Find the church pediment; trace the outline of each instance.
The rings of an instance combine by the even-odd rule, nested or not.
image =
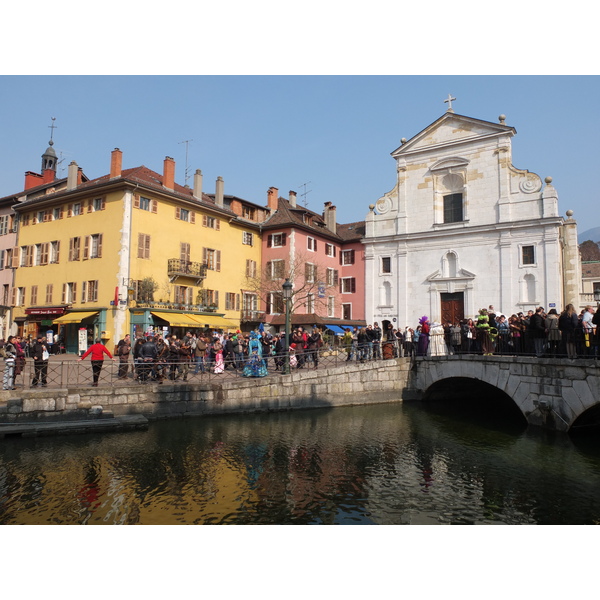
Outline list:
[[[500,123],[493,123],[447,112],[447,113],[391,153],[394,158],[417,151],[464,142],[492,136],[509,134],[514,135],[515,129]]]
[[[454,157],[450,157],[445,159],[440,160],[435,163],[430,167],[430,171],[435,171],[459,167],[463,167],[467,166],[470,162],[466,159],[458,156]]]
[[[426,276],[426,281],[433,282],[448,281],[450,280],[455,281],[460,280],[462,281],[467,280],[471,280],[475,279],[476,275],[470,272],[465,269],[460,269],[455,277],[444,277],[441,270],[438,269],[427,277]]]

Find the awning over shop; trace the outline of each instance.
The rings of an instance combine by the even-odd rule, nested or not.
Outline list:
[[[155,311],[151,311],[151,314],[159,318],[168,322],[171,326],[178,327],[192,327],[196,328],[199,326],[197,321],[194,320],[189,314],[179,313],[174,313]]]
[[[87,318],[98,314],[99,311],[90,311],[86,312],[82,311],[83,312],[72,312],[52,320],[54,324],[58,324],[79,323],[83,320]]]
[[[191,315],[196,322],[196,327],[208,327],[218,329],[237,329],[239,326],[239,324],[235,322],[227,320],[225,318],[217,316]]]
[[[344,329],[338,325],[326,325],[327,328],[337,334],[344,335],[345,333],[345,329]]]

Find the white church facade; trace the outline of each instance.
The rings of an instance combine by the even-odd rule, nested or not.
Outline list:
[[[560,312],[569,301],[577,307],[580,279],[576,224],[573,219],[560,217],[557,193],[548,176],[543,183],[539,175],[513,167],[511,157],[511,140],[517,130],[505,124],[504,114],[495,123],[455,114],[450,105],[445,114],[392,153],[396,163],[397,176],[395,187],[372,204],[365,223],[365,311],[368,322],[391,322],[395,327],[416,326],[420,317],[427,314],[431,321],[453,322],[476,315],[479,309],[493,305],[497,311],[508,315],[542,306],[547,310],[554,307]]]

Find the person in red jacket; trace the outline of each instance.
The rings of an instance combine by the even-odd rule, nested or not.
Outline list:
[[[111,360],[115,360],[109,350],[102,344],[100,339],[96,339],[94,344],[88,348],[88,350],[83,354],[79,360],[81,361],[91,354],[91,361],[93,373],[93,381],[92,386],[97,388],[100,374],[103,366],[104,354],[106,354]]]

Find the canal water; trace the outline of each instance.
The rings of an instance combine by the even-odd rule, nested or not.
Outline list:
[[[0,524],[409,524],[592,524],[600,522],[600,442],[596,436],[570,436],[527,430],[522,423],[501,412],[475,416],[452,403],[406,403],[239,416],[212,417],[151,423],[149,431],[0,441]]]

